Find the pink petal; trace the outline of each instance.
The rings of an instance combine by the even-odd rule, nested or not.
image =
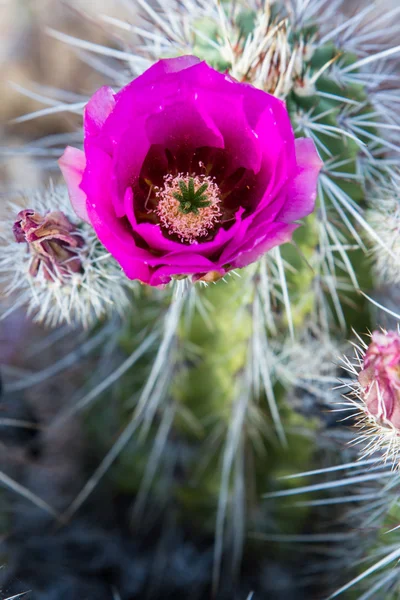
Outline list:
[[[86,158],[84,152],[78,149],[68,146],[61,157],[58,162],[60,168],[67,185],[70,199],[74,210],[78,217],[86,222],[90,222],[87,211],[86,202],[86,195],[80,186],[86,165]]]
[[[145,86],[149,86],[153,83],[162,82],[167,75],[177,73],[203,62],[198,58],[191,55],[187,55],[179,57],[159,60],[142,74],[121,90],[116,96],[116,100],[118,101],[125,97],[130,95],[132,91],[136,92]]]
[[[287,201],[277,217],[277,220],[288,222],[303,218],[313,211],[317,194],[317,182],[318,176],[323,164],[319,156],[313,141],[307,138],[295,139],[297,172],[292,183],[288,189],[288,196]]]
[[[158,112],[149,116],[146,121],[146,131],[152,144],[162,144],[173,153],[179,151],[189,153],[200,147],[207,147],[224,148],[224,138],[207,110],[198,99],[198,94],[193,90],[187,90],[183,87],[182,91],[177,92],[174,104],[162,106]]]
[[[112,159],[102,150],[93,144],[88,146],[88,166],[86,170],[82,185],[88,196],[87,208],[90,221],[100,241],[119,263],[129,278],[138,279],[145,283],[149,281],[151,270],[146,262],[153,256],[147,251],[137,247],[126,219],[120,219],[116,216],[111,199],[111,179]]]
[[[278,223],[274,223],[264,229],[264,235],[260,232],[258,236],[254,236],[253,238],[247,239],[241,248],[237,249],[235,258],[231,259],[227,257],[222,256],[219,262],[222,266],[228,262],[230,263],[230,268],[242,268],[254,262],[264,254],[274,247],[285,243],[291,240],[293,232],[299,225],[294,224]]]
[[[240,167],[246,168],[258,173],[260,169],[262,160],[262,152],[256,132],[249,126],[244,109],[244,98],[240,95],[228,95],[222,90],[217,87],[214,89],[199,89],[196,93],[198,103],[202,108],[203,112],[210,116],[223,137],[223,145],[229,153],[230,159],[230,168],[231,172]]]
[[[85,108],[84,114],[85,136],[94,136],[99,133],[107,118],[114,108],[115,104],[114,92],[113,89],[107,86],[102,86],[91,98]]]
[[[207,256],[214,254],[236,236],[242,226],[241,217],[245,209],[241,208],[237,211],[235,222],[230,229],[225,229],[221,227],[216,234],[213,240],[192,245],[186,245],[179,242],[175,242],[165,237],[159,225],[147,223],[133,224],[132,219],[131,221],[134,231],[153,249],[166,252],[179,252],[183,254],[191,254],[194,250],[198,255]],[[160,265],[163,261],[163,257],[159,257]],[[131,219],[131,215],[127,213],[129,218]]]
[[[136,183],[139,178],[142,165],[150,148],[150,144],[147,133],[145,129],[145,125],[142,121],[138,121],[135,127],[128,128],[121,137],[119,145],[116,148],[114,153],[111,177],[111,190],[112,200],[115,212],[118,217],[122,217],[126,214],[125,203],[126,203],[125,194],[127,189],[131,190],[132,186]]]

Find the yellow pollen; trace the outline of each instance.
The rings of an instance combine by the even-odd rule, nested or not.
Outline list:
[[[201,175],[197,176],[193,176],[189,174],[179,174],[176,176],[168,175],[164,177],[164,189],[156,188],[155,190],[158,201],[157,207],[155,211],[158,215],[162,224],[169,233],[177,235],[181,241],[191,244],[197,243],[198,239],[206,236],[209,232],[221,218],[221,201],[219,195],[219,189],[214,180],[210,177]],[[207,206],[199,207],[196,212],[182,212],[182,205],[175,196],[181,193],[180,181],[188,186],[191,179],[194,183],[194,189],[197,190],[207,184],[204,194],[205,201],[209,203]]]

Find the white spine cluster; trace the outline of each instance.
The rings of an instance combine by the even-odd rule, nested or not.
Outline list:
[[[368,214],[368,220],[371,226],[376,232],[383,242],[386,249],[379,244],[375,244],[372,251],[375,264],[375,270],[378,281],[384,284],[393,284],[395,285],[400,283],[400,178],[397,176],[390,181],[381,185],[376,185],[372,191],[371,208]]]
[[[363,362],[368,346],[364,339],[357,335],[357,341],[353,343],[354,353],[353,357],[344,356],[341,361],[344,369],[350,374],[350,379],[342,382],[339,388],[343,389],[346,393],[339,409],[344,415],[343,419],[344,423],[350,418],[358,433],[351,443],[359,448],[361,460],[369,457],[380,458],[394,469],[400,469],[400,431],[386,419],[382,419],[377,417],[369,411],[365,399],[365,391],[359,380],[359,374],[364,369]]]
[[[91,226],[78,220],[71,207],[67,190],[63,185],[55,187],[51,185],[47,191],[30,193],[24,200],[24,206],[12,204],[8,207],[9,221],[3,221],[0,233],[0,282],[4,289],[5,295],[11,298],[11,307],[3,314],[3,318],[20,306],[26,306],[28,314],[32,315],[34,320],[53,327],[61,323],[67,323],[73,326],[89,327],[100,319],[115,312],[122,315],[131,302],[131,294],[134,284],[126,278],[120,267],[101,244]],[[62,280],[56,277],[51,280],[46,278],[44,269],[40,269],[34,278],[29,272],[32,258],[27,244],[15,242],[12,228],[17,214],[24,208],[29,208],[44,215],[50,211],[61,210],[72,223],[76,223],[78,233],[83,240],[82,246],[76,250],[82,266],[81,272],[64,273]]]

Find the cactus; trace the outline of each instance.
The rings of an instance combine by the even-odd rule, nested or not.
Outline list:
[[[397,220],[398,117],[392,115],[396,92],[392,64],[400,50],[390,42],[391,22],[399,9],[378,16],[374,28],[373,7],[340,17],[344,3],[319,0],[293,2],[251,1],[159,0],[156,7],[144,0],[131,1],[140,7],[143,23],[139,27],[113,22],[142,38],[134,52],[97,46],[51,29],[50,34],[63,42],[124,61],[127,67],[115,72],[115,85],[122,86],[157,59],[193,54],[221,72],[284,100],[296,136],[312,138],[324,164],[319,180],[316,208],[293,234],[293,242],[276,247],[245,268],[232,270],[221,279],[212,271],[195,283],[179,277],[161,290],[129,281],[94,235],[89,224],[79,220],[69,207],[63,209],[84,241],[76,252],[82,265],[79,273],[69,273],[68,286],[31,275],[32,255],[15,246],[10,227],[3,236],[7,252],[0,260],[0,271],[9,283],[8,291],[18,307],[25,304],[36,319],[54,327],[65,321],[72,327],[86,327],[89,342],[104,333],[110,337],[109,346],[96,350],[96,360],[104,369],[88,381],[92,386],[48,427],[59,427],[80,412],[95,465],[81,489],[59,512],[60,523],[72,523],[106,482],[113,495],[130,497],[130,536],[144,535],[169,513],[178,530],[190,531],[190,543],[212,555],[207,564],[204,588],[219,598],[232,597],[234,591],[261,597],[271,589],[259,574],[276,559],[294,574],[296,591],[312,598],[319,581],[332,598],[363,583],[369,572],[362,573],[358,564],[372,546],[371,555],[380,557],[384,528],[398,513],[393,497],[383,499],[379,476],[387,477],[385,467],[377,467],[377,477],[368,479],[369,457],[360,461],[359,480],[351,474],[356,467],[357,449],[343,449],[343,442],[352,438],[344,427],[330,423],[325,413],[341,402],[332,390],[341,367],[333,363],[352,329],[363,331],[372,325],[368,292],[376,280],[376,268],[388,283],[398,283],[396,224]],[[375,522],[377,536],[367,529],[357,538],[349,534],[355,522],[339,496],[341,485],[350,485],[362,518],[356,521],[361,530],[374,493],[379,495]],[[308,534],[310,542],[337,540],[342,546],[336,557],[298,547],[298,561],[313,561],[317,575],[303,581],[289,542],[303,542]],[[306,494],[313,488],[313,469],[327,477],[315,490],[332,490],[331,499],[312,503]],[[382,599],[398,586],[394,572],[371,584]],[[62,185],[43,194],[49,210],[65,201],[66,189]],[[341,480],[328,479],[337,467],[346,473]],[[40,209],[32,204],[37,195],[27,195],[26,208]],[[179,200],[188,202],[190,179]],[[248,565],[254,563],[257,577],[247,576]],[[358,491],[365,479],[375,490]],[[388,564],[399,556],[398,549],[390,550]],[[11,221],[15,220],[15,207],[10,207]],[[202,195],[198,207],[208,205]],[[389,29],[387,38],[381,36],[386,25]],[[372,248],[376,262],[367,255]],[[336,506],[329,514],[324,506]]]

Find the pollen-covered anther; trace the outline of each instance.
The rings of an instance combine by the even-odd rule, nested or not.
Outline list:
[[[171,175],[164,176],[164,189],[156,188],[156,196],[158,200],[156,211],[164,228],[171,234],[175,234],[183,242],[193,244],[208,235],[220,220],[222,215],[221,208],[220,190],[214,180],[210,176],[183,174]]]

